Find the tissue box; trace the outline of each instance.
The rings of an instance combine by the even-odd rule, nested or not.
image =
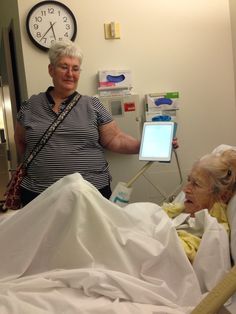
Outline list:
[[[166,92],[164,93],[151,93],[146,95],[146,106],[147,106],[146,110],[151,112],[159,110],[175,110],[179,109],[179,103],[178,105],[179,97],[179,93],[177,92]]]
[[[99,85],[98,89],[100,90],[109,89],[130,89],[132,88],[131,77],[131,72],[128,70],[102,70],[104,71],[99,71],[98,76],[99,74]]]

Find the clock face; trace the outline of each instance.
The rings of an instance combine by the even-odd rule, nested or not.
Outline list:
[[[73,14],[69,8],[62,3],[53,0],[51,1],[43,1],[36,4],[29,12],[27,16],[26,24],[27,32],[30,38],[35,45],[40,48],[44,50],[48,50],[54,40],[55,41],[66,39],[74,40],[76,36],[77,28],[76,20]]]

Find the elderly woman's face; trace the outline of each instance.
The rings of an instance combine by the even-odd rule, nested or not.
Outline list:
[[[214,197],[211,180],[204,170],[197,167],[196,167],[194,168],[193,168],[189,176],[188,177],[188,182],[183,190],[185,193],[186,199],[184,205],[185,203],[185,212],[193,214],[198,211],[205,208],[210,210],[214,203],[215,202]]]
[[[67,56],[59,58],[59,59],[55,65],[50,64],[49,67],[49,73],[52,78],[55,89],[56,89],[67,94],[69,93],[73,93],[76,89],[77,87],[80,74],[80,62],[78,58],[72,57],[65,57]]]

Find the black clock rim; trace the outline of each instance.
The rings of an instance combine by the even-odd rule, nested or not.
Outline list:
[[[42,5],[47,4],[56,4],[62,7],[71,15],[74,25],[74,31],[72,36],[70,40],[73,41],[75,40],[77,33],[77,24],[76,19],[73,13],[70,9],[71,8],[67,7],[64,3],[58,1],[50,0],[47,0],[39,2],[33,6],[30,10],[27,15],[26,22],[26,28],[28,35],[33,43],[39,48],[45,51],[48,51],[49,49],[49,48],[42,45],[37,42],[32,35],[30,31],[29,25],[29,21],[32,14],[35,10],[36,9]]]

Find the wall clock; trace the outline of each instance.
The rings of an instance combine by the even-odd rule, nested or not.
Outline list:
[[[40,2],[33,6],[27,15],[26,23],[26,27],[29,37],[34,44],[39,48],[44,50],[48,50],[51,45],[53,41],[67,39],[74,40],[76,36],[77,30],[77,25],[76,20],[74,15],[68,7],[62,3],[54,0]]]

